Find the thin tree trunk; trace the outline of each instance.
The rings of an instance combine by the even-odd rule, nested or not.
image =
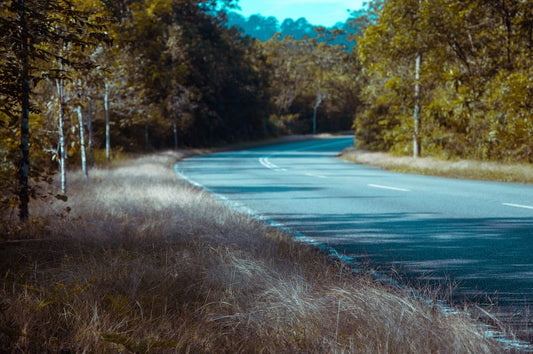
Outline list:
[[[419,137],[420,115],[420,104],[419,100],[420,84],[420,74],[421,54],[417,52],[415,67],[415,75],[414,110],[413,118],[414,120],[413,143],[413,157],[416,158],[420,156],[421,149],[420,144]]]
[[[19,19],[21,34],[21,46],[20,57],[22,66],[21,79],[22,87],[21,98],[20,147],[20,159],[18,165],[18,180],[19,186],[18,191],[19,203],[19,217],[21,221],[26,221],[29,216],[29,141],[30,137],[29,124],[30,100],[30,86],[29,73],[30,71],[29,60],[28,32],[25,11],[25,4],[24,0],[19,0]]]
[[[88,113],[87,117],[88,139],[88,143],[89,163],[90,167],[94,167],[94,163],[93,144],[93,138],[92,117],[92,99],[88,97]]]
[[[312,130],[313,135],[316,134],[317,130],[317,111],[322,102],[323,98],[323,94],[319,92],[317,93],[316,102],[313,108],[313,132]]]
[[[80,142],[81,162],[82,166],[82,170],[86,178],[89,178],[87,163],[85,144],[85,136],[83,120],[82,108],[79,104],[77,107],[77,111],[79,126]]]
[[[175,115],[173,117],[173,125],[174,143],[174,148],[177,149],[178,147],[178,136],[177,119]]]
[[[105,132],[106,140],[106,157],[107,161],[110,161],[111,157],[110,135],[110,123],[109,106],[108,102],[109,94],[109,86],[107,82],[105,83],[104,102],[104,106],[106,122]]]
[[[64,131],[64,94],[65,90],[64,85],[62,79],[56,79],[56,83],[59,103],[58,120],[59,147],[59,155],[58,153],[60,168],[60,176],[61,190],[63,194],[66,194],[67,190],[66,160],[66,141]]]
[[[419,133],[420,127],[420,109],[421,111],[420,102],[420,69],[422,57],[422,53],[418,50],[416,54],[415,65],[415,79],[414,96],[413,129],[413,157],[416,158],[420,157],[421,150]],[[419,0],[419,14],[422,9],[422,0]],[[420,43],[420,33],[417,33],[417,39]]]

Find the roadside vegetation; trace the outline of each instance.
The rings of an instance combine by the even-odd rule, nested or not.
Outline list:
[[[407,292],[373,281],[369,276],[355,275],[344,265],[328,258],[313,248],[296,242],[289,236],[245,215],[232,211],[206,193],[193,188],[175,176],[172,166],[181,157],[179,153],[168,152],[127,160],[113,166],[94,168],[88,181],[81,171],[70,173],[71,194],[66,202],[58,199],[35,202],[32,217],[25,223],[17,222],[15,215],[3,214],[0,248],[0,351],[5,352],[233,352],[459,352],[486,353],[503,351],[467,314],[448,314]]]
[[[404,155],[419,155],[514,163],[532,163],[533,102],[532,75],[533,23],[531,19],[533,2],[520,0],[496,1],[388,0],[371,2],[369,19],[373,18],[357,42],[358,57],[362,69],[359,78],[363,83],[361,108],[355,116],[354,127],[359,148],[376,151],[386,151]]]
[[[433,157],[420,157],[416,158],[405,156],[396,156],[390,153],[365,151],[356,149],[350,149],[343,152],[340,157],[348,161],[378,167],[389,170],[406,173],[412,173],[464,179],[496,181],[506,182],[529,183],[533,183],[533,165],[524,163],[505,163],[459,159],[455,160],[446,160]]]

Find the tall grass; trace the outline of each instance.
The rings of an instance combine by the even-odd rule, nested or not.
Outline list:
[[[441,159],[430,157],[416,158],[404,156],[394,156],[388,153],[363,151],[354,149],[344,151],[341,157],[346,160],[357,163],[365,164],[399,172],[425,174],[446,177],[479,180],[485,180],[506,182],[529,183],[533,183],[533,165],[524,163],[509,164],[494,162],[487,162],[471,160],[460,160],[454,161]]]
[[[368,277],[354,274],[342,264],[328,259],[316,250],[293,241],[286,235],[246,216],[232,211],[205,193],[194,189],[176,178],[171,166],[180,156],[174,152],[139,158],[114,168],[92,170],[88,182],[80,172],[70,176],[70,194],[67,204],[57,200],[34,205],[32,222],[22,226],[5,218],[3,240],[0,244],[0,352],[214,352],[218,353],[255,352],[407,353],[440,352],[488,353],[501,351],[466,314],[447,315],[439,309],[406,293],[374,282]]]

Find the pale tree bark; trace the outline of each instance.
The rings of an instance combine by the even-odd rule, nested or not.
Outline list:
[[[65,89],[63,79],[56,79],[56,84],[59,104],[58,111],[58,122],[59,148],[58,154],[60,169],[60,180],[61,190],[63,194],[66,194],[67,190],[66,158],[66,140],[64,130],[64,111],[65,101],[64,103]]]
[[[93,117],[92,106],[92,99],[88,97],[88,110],[87,119],[88,141],[88,145],[89,163],[90,167],[94,166],[93,142],[93,134],[92,121]]]
[[[420,120],[420,99],[419,95],[420,91],[420,76],[421,54],[417,53],[416,57],[415,68],[415,85],[414,92],[414,110],[413,117],[414,121],[413,142],[413,157],[416,158],[420,156],[421,150],[420,142],[419,138]]]
[[[413,157],[417,159],[420,155],[421,151],[420,139],[419,135],[420,127],[420,109],[421,111],[420,102],[420,69],[422,57],[422,53],[418,50],[416,54],[415,65],[415,79],[414,96],[413,129]],[[421,12],[422,6],[422,0],[419,0],[419,13]],[[417,37],[419,44],[420,42],[420,30],[418,30]]]
[[[313,126],[312,131],[313,135],[316,134],[317,130],[317,111],[323,100],[324,96],[324,94],[319,91],[318,90],[315,104],[313,108]]]
[[[82,109],[81,105],[78,105],[77,108],[78,121],[79,125],[80,145],[81,162],[82,166],[82,170],[86,178],[88,178],[89,177],[88,170],[86,154],[85,143],[85,136],[83,120],[83,116]]]
[[[104,106],[106,123],[105,127],[106,153],[106,157],[107,161],[110,161],[111,157],[111,153],[110,132],[110,124],[109,103],[109,85],[106,81],[105,85],[104,98]]]
[[[174,148],[177,149],[178,147],[178,133],[177,122],[177,118],[175,114],[173,116],[173,120],[172,122],[173,126],[174,144]]]

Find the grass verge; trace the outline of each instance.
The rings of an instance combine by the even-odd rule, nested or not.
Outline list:
[[[413,173],[425,175],[430,175],[454,178],[508,182],[527,183],[533,183],[533,165],[523,164],[506,164],[494,162],[485,162],[470,160],[448,161],[430,157],[417,158],[401,156],[394,156],[388,153],[363,151],[355,149],[347,149],[340,157],[346,160],[357,163],[374,166],[389,170],[406,173]]]
[[[197,190],[176,178],[171,166],[181,157],[178,153],[169,152],[134,159],[114,167],[94,169],[88,181],[80,173],[70,174],[70,199],[65,203],[58,200],[33,204],[31,222],[24,226],[5,218],[2,223],[0,249],[0,352],[228,352],[342,352],[375,353],[462,352],[479,353],[502,352],[500,345],[489,339],[467,314],[449,314],[400,290],[372,281],[370,277],[354,274],[342,264],[327,258],[315,249],[295,242],[288,236],[244,215],[230,210],[207,194]]]

